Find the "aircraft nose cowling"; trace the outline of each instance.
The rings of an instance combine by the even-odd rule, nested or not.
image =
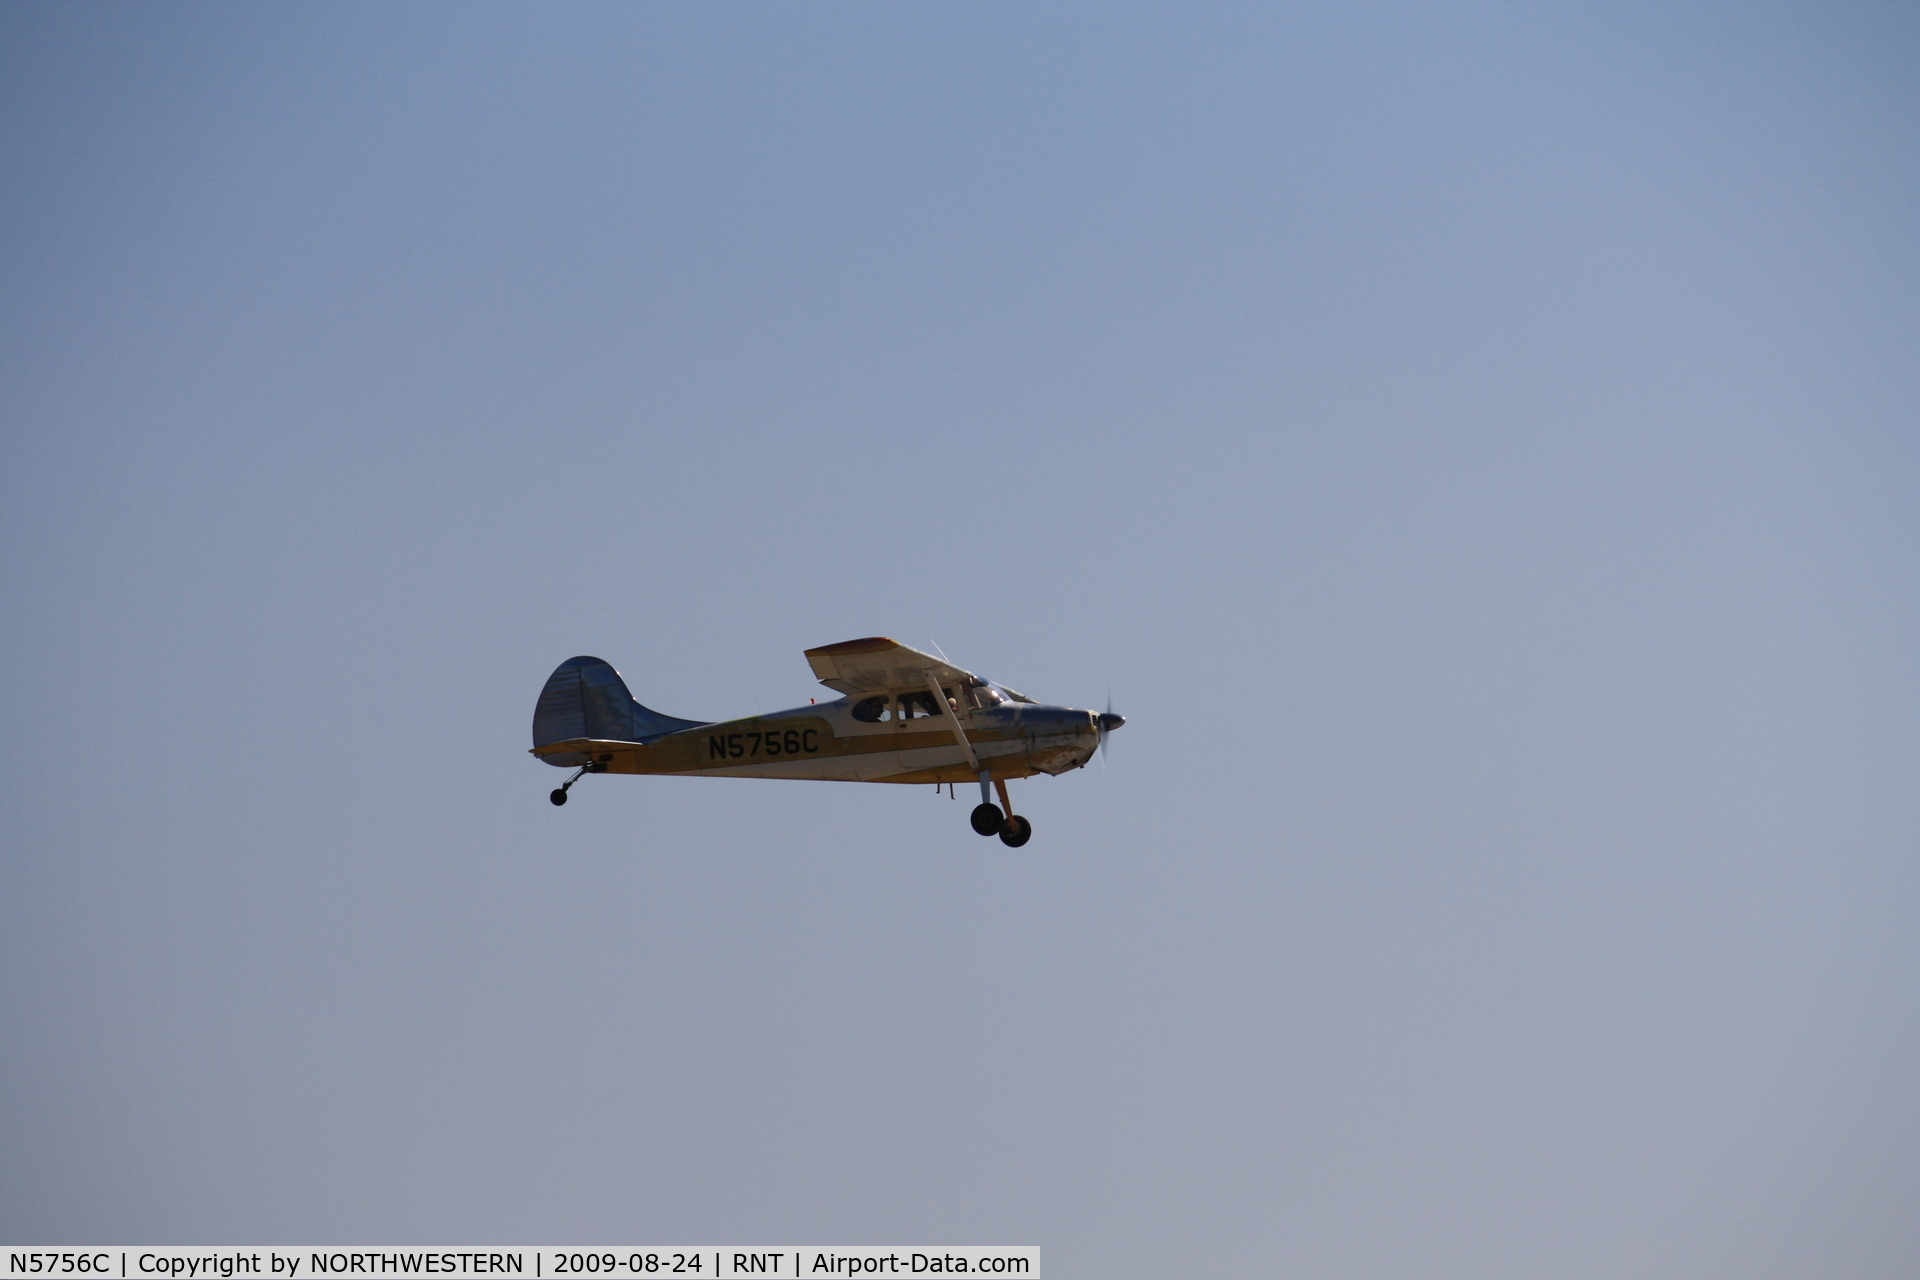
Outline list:
[[[1111,712],[1106,712],[1097,717],[1097,722],[1102,732],[1110,732],[1124,726],[1127,720],[1122,716]]]
[[[1016,713],[1027,744],[1027,763],[1034,769],[1053,776],[1082,766],[1093,753],[1097,734],[1096,717],[1092,712],[1061,707],[1025,705]]]
[[[1039,737],[1064,734],[1086,734],[1094,730],[1092,713],[1065,708],[1030,706],[1021,709],[1020,722],[1029,737]]]

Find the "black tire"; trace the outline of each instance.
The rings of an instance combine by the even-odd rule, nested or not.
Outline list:
[[[1003,814],[998,807],[990,803],[982,803],[973,809],[970,820],[973,830],[982,836],[992,836],[1000,831],[1005,821]]]
[[[567,803],[568,796],[565,789],[557,788],[551,792],[550,797],[551,803],[556,806],[561,806]]]
[[[999,835],[1002,842],[1010,847],[1018,848],[1027,843],[1031,835],[1031,823],[1023,816],[1015,815],[1007,819]]]

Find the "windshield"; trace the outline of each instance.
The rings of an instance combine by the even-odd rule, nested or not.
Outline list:
[[[1012,700],[992,684],[983,683],[972,687],[968,691],[974,706],[983,709],[1005,704]]]

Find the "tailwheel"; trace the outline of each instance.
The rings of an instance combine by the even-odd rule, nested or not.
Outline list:
[[[973,809],[970,820],[973,829],[981,836],[991,836],[1001,831],[1005,823],[1002,811],[992,803],[982,803]]]
[[[598,759],[591,759],[578,770],[560,787],[553,790],[550,794],[550,801],[555,806],[566,805],[570,788],[586,773],[608,773],[612,754],[602,754]]]
[[[1031,823],[1023,816],[1015,815],[1006,819],[999,835],[1002,842],[1008,846],[1017,848],[1027,843],[1031,835]]]

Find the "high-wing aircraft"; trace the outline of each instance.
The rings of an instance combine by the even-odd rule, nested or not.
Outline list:
[[[566,804],[570,787],[586,773],[649,774],[809,779],[945,785],[977,782],[982,800],[970,813],[974,831],[1018,848],[1031,838],[1031,822],[1013,812],[1006,782],[1040,773],[1055,775],[1083,766],[1125,720],[1119,715],[1046,705],[888,638],[874,636],[804,651],[816,677],[841,697],[764,715],[712,723],[668,717],[638,704],[615,669],[597,657],[579,656],[562,663],[547,680],[534,711],[532,753],[552,765],[578,770],[549,797],[555,806]]]

